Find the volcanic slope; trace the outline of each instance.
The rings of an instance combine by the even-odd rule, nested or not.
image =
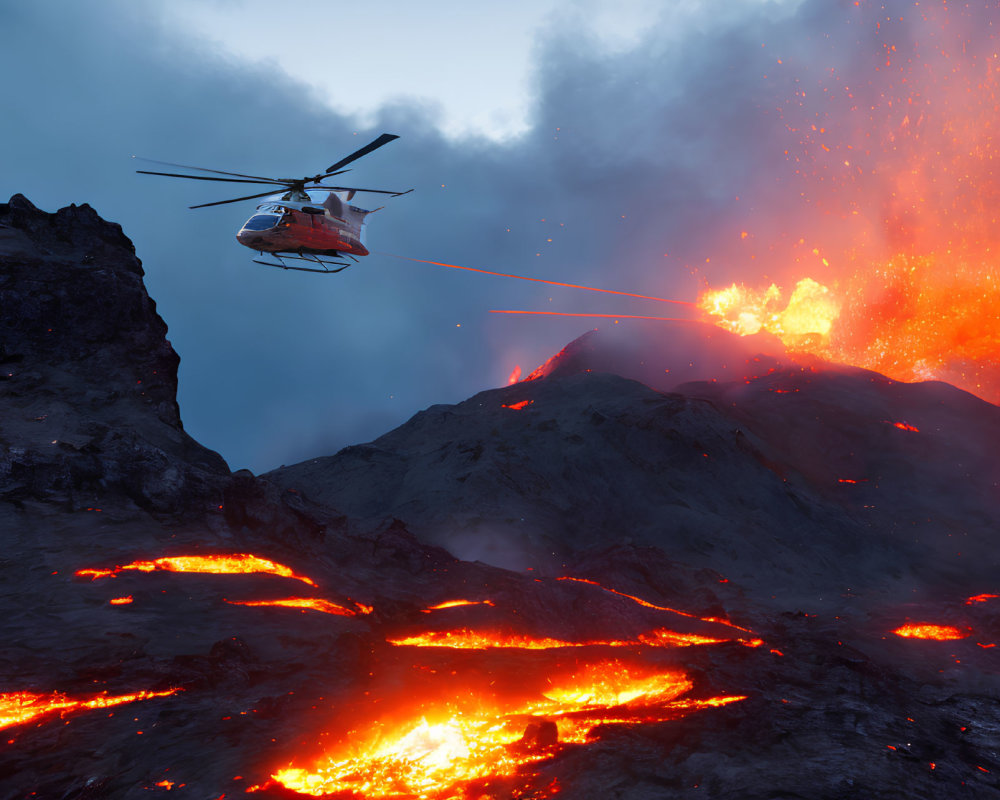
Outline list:
[[[997,647],[1000,642],[1000,586],[970,585],[965,596],[932,593],[937,554],[927,553],[923,595],[861,611],[849,591],[816,603],[761,603],[763,581],[720,573],[711,550],[691,552],[688,566],[607,519],[606,531],[580,517],[581,540],[565,539],[566,525],[546,508],[554,528],[522,542],[525,559],[547,537],[564,549],[557,571],[513,571],[466,561],[419,541],[393,511],[393,483],[354,516],[243,471],[236,472],[184,433],[175,399],[177,362],[128,238],[85,205],[47,214],[17,195],[0,208],[0,643],[0,798],[252,797],[485,798],[489,800],[612,797],[635,800],[669,797],[999,798]],[[726,386],[696,386],[706,397],[663,395],[621,377],[569,374],[483,395],[454,409],[432,408],[409,425],[494,420],[458,436],[471,452],[439,451],[485,466],[551,435],[546,452],[619,448],[597,481],[579,468],[592,510],[624,487],[619,469],[652,486],[669,477],[691,494],[690,510],[726,497],[726,485],[764,485],[755,537],[779,508],[816,502],[808,534],[818,536],[850,516],[846,499],[825,497],[815,476],[797,477],[763,448],[782,420],[747,406],[743,449],[722,447],[735,437]],[[542,486],[486,480],[475,493],[485,515],[527,516],[545,494]],[[743,547],[762,573],[790,576],[806,562],[788,535],[784,549]],[[889,632],[907,622],[935,623],[948,641],[902,638]],[[451,513],[452,485],[442,483],[426,513]],[[395,482],[406,483],[406,462],[393,455]],[[867,549],[853,541],[861,574]],[[672,441],[674,462],[655,460]]]
[[[1000,440],[1000,408],[942,383],[902,384],[871,372],[818,363],[803,366],[770,359],[732,358],[749,376],[738,381],[686,383],[665,394],[620,376],[589,371],[590,359],[574,362],[572,345],[549,376],[486,392],[453,406],[433,406],[378,440],[270,473],[268,478],[360,519],[399,518],[423,540],[444,546],[457,555],[512,566],[554,566],[571,554],[611,542],[653,545],[692,567],[710,567],[752,589],[761,602],[836,604],[847,590],[880,603],[887,597],[913,597],[914,590],[959,595],[969,586],[988,585],[1000,572],[995,520],[1000,518],[1000,466],[993,446]],[[646,364],[655,359],[656,339],[648,342]],[[589,333],[588,355],[601,348]]]

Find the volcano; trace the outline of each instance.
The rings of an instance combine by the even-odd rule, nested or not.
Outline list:
[[[942,382],[902,383],[868,371],[789,354],[773,341],[690,324],[589,332],[524,380],[453,405],[432,406],[377,440],[259,476],[237,470],[184,433],[176,398],[178,358],[143,284],[141,265],[123,232],[84,204],[48,214],[18,195],[0,206],[0,512],[3,553],[0,797],[11,798],[267,797],[396,798],[792,798],[999,797],[1000,564],[994,534],[1000,513],[1000,408]]]

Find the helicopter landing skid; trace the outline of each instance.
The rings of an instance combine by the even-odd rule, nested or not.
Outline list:
[[[309,257],[302,255],[281,255],[277,253],[272,253],[279,263],[268,262],[254,259],[254,263],[279,269],[311,272],[325,274],[335,274],[347,268],[351,264],[338,261],[327,261],[317,256]],[[311,267],[290,265],[285,263],[285,259],[304,261],[317,266]],[[337,266],[338,268],[330,270],[330,266]]]

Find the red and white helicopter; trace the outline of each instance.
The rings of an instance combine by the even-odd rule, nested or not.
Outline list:
[[[254,259],[255,263],[285,269],[332,274],[341,271],[351,264],[342,259],[369,255],[369,250],[361,243],[361,230],[369,211],[350,204],[357,191],[400,196],[409,192],[326,185],[324,180],[347,171],[341,168],[400,137],[384,133],[373,141],[330,166],[324,172],[301,178],[270,178],[143,159],[152,163],[209,173],[205,176],[138,170],[136,173],[220,182],[270,185],[272,189],[257,194],[190,206],[194,209],[266,197],[236,235],[237,241],[261,254],[270,253],[279,263]],[[286,260],[308,262],[311,266],[292,266]]]

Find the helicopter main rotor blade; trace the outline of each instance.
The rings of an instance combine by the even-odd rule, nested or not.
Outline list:
[[[194,209],[220,205],[258,198],[280,193],[277,191],[268,191],[257,194],[220,201],[189,206],[190,209]]]
[[[207,176],[198,176],[141,170],[136,170],[136,174],[144,174],[184,178],[197,180],[210,181],[273,185],[278,186],[284,186],[284,183],[273,180],[253,180],[237,178],[227,178]]]
[[[399,196],[413,191],[412,189],[401,192],[390,190],[379,190],[355,187],[333,186],[318,186],[316,187],[309,187],[310,189],[314,188],[318,188],[336,191],[348,191],[386,194],[395,196]]]
[[[242,178],[247,178],[271,182],[282,182],[277,179],[263,176],[257,176],[217,170],[150,159],[133,155],[132,158],[150,163],[199,171]]]
[[[370,143],[330,166],[326,171],[327,175],[381,147],[400,137],[388,133],[384,133]]]

